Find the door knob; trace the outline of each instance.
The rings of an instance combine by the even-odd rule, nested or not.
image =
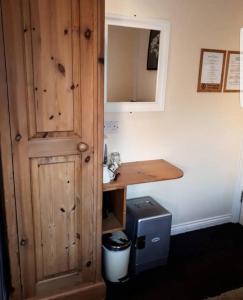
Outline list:
[[[87,144],[80,142],[78,145],[78,149],[80,152],[84,152],[88,150],[88,148],[89,148]]]

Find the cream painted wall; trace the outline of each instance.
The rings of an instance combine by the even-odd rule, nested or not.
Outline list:
[[[136,29],[117,26],[109,26],[108,32],[109,36],[108,49],[108,53],[109,53],[107,78],[108,84],[107,92],[108,100],[114,102],[122,100],[126,101],[130,101],[133,99],[134,91],[135,80],[134,75],[135,72],[134,67],[134,60],[136,44],[134,37],[136,33]],[[116,72],[120,69],[120,74]]]
[[[130,161],[163,158],[182,168],[185,174],[183,179],[132,186],[128,190],[128,198],[146,195],[151,195],[173,213],[173,224],[179,224],[232,213],[235,186],[239,170],[240,148],[243,135],[243,111],[239,104],[239,94],[229,93],[196,93],[200,52],[200,48],[209,48],[235,50],[239,50],[239,31],[243,24],[243,0],[114,0],[106,0],[106,12],[127,15],[136,15],[140,17],[164,19],[169,20],[172,24],[165,112],[133,113],[106,113],[106,120],[118,120],[120,128],[118,134],[109,135],[109,151],[120,151],[123,161]]]

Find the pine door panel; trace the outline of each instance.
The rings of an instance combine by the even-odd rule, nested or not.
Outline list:
[[[98,276],[97,265],[100,265],[101,225],[100,207],[102,182],[97,174],[101,174],[102,164],[98,150],[103,148],[98,144],[98,98],[99,94],[97,89],[98,83],[98,8],[101,0],[1,0],[2,4],[6,54],[6,61],[13,154],[20,258],[23,299],[41,299],[42,295],[48,298],[49,293],[54,296],[59,293],[64,293],[72,288],[78,289],[82,284],[94,282]],[[87,150],[81,153],[78,147],[79,143],[88,144]]]
[[[40,0],[30,3],[31,9],[31,16],[33,55],[34,83],[36,107],[36,118],[37,132],[68,131],[73,131],[73,111],[74,107],[73,94],[73,90],[71,87],[73,83],[72,60],[72,8],[69,1],[63,0]]]
[[[80,34],[80,1],[76,0],[37,0],[33,1],[23,0],[23,14],[25,33],[26,68],[28,81],[28,110],[29,128],[30,136],[44,137],[55,136],[66,136],[67,134],[62,132],[70,132],[70,135],[81,135],[80,114]]]
[[[35,224],[34,225],[35,229],[37,272],[38,280],[43,280],[59,273],[64,273],[70,271],[79,271],[80,267],[78,257],[80,254],[80,231],[79,226],[81,218],[80,198],[81,192],[80,186],[75,186],[75,182],[78,182],[80,175],[80,160],[79,156],[71,156],[67,159],[66,157],[58,157],[50,159],[33,159],[31,164],[32,172],[33,203]]]

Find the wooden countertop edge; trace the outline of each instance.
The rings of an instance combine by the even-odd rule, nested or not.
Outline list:
[[[121,183],[114,181],[109,183],[103,184],[103,191],[110,191],[118,189],[123,189],[127,187],[129,185],[141,184],[155,182],[171,180],[179,179],[183,177],[184,176],[184,172],[180,169],[168,162],[164,160],[162,161],[164,161],[171,165],[173,167],[177,169],[177,172],[178,174],[179,175],[168,178],[151,179],[147,179],[142,181],[133,181],[126,184]],[[132,162],[132,164],[137,163],[139,163],[139,161],[135,162]],[[124,163],[124,165],[130,164],[128,163]],[[143,163],[144,161],[140,162]]]

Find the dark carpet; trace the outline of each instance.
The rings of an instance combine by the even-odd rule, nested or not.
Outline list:
[[[210,296],[214,296],[224,292],[230,290],[243,286],[243,226],[231,223],[173,236],[172,235],[171,242],[169,260],[166,266],[151,270],[145,272],[123,284],[111,284],[107,283],[107,300],[191,300],[204,299]]]

